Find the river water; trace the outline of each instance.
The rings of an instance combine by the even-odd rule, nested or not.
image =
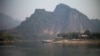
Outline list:
[[[16,43],[11,45],[4,45],[0,46],[0,56],[100,56],[100,45],[88,44],[62,44],[52,43],[48,43],[34,42],[18,42],[20,43]]]

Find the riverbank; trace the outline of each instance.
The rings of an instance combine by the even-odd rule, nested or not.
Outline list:
[[[100,40],[96,40],[84,39],[71,39],[73,40],[63,39],[65,40],[53,41],[53,43],[60,43],[73,44],[100,44]]]

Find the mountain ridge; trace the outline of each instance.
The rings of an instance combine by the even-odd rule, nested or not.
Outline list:
[[[96,28],[98,27],[92,22],[91,21],[85,14],[83,14],[79,11],[68,6],[64,4],[59,4],[55,7],[57,8],[52,12],[47,11],[44,9],[36,9],[34,14],[33,14],[24,21],[17,27],[14,29],[12,29],[17,31],[17,33],[20,33],[24,35],[24,36],[31,37],[35,36],[50,35],[55,35],[59,33],[60,33],[64,32],[62,33],[76,32],[80,32],[82,33],[86,30],[88,30],[92,32],[100,32],[100,30]]]

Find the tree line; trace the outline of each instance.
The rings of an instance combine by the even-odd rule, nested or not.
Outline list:
[[[76,32],[65,33],[61,33],[57,34],[58,37],[62,37],[64,39],[77,39],[81,38],[82,40],[82,35],[87,36],[85,39],[100,39],[100,33],[98,32],[90,32],[89,30],[85,30],[84,33]]]

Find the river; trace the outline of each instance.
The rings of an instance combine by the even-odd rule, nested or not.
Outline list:
[[[9,45],[4,45],[0,46],[0,56],[100,56],[100,45],[88,44],[76,44],[78,45],[74,44],[65,44],[51,43],[43,43],[39,41],[40,42],[35,41],[37,42],[34,41],[34,42],[29,41],[31,42],[20,42]]]

